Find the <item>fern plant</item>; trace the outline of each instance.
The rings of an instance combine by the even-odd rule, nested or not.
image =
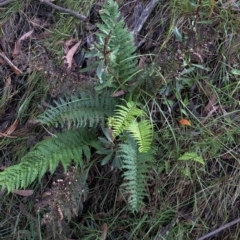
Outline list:
[[[97,71],[97,76],[100,81],[100,85],[95,89],[102,89],[106,87],[120,88],[126,91],[127,89],[126,85],[132,78],[137,72],[136,57],[136,48],[133,39],[133,35],[129,32],[125,26],[123,19],[120,18],[120,14],[117,3],[112,0],[108,0],[100,12],[100,16],[103,23],[101,24],[96,24],[100,31],[96,35],[98,40],[98,44],[95,44],[92,48],[96,53],[99,59],[99,65]]]
[[[145,119],[146,114],[143,110],[138,107],[136,103],[131,101],[126,103],[126,107],[121,105],[116,109],[114,116],[108,119],[108,125],[112,130],[113,134],[113,138],[120,137],[121,141],[120,145],[116,152],[116,158],[123,163],[121,167],[123,170],[123,175],[125,183],[122,185],[126,188],[126,192],[130,194],[129,202],[133,211],[138,211],[142,205],[144,196],[146,196],[146,189],[145,189],[154,157],[154,151],[152,150],[153,132],[153,126],[149,120]]]
[[[102,153],[111,154],[103,159],[105,164],[115,156],[115,160],[122,162],[125,189],[130,195],[129,202],[133,211],[138,211],[143,203],[143,198],[146,194],[145,188],[150,175],[149,174],[154,155],[152,150],[153,132],[153,125],[148,119],[146,114],[137,101],[125,101],[125,104],[116,105],[116,100],[110,96],[109,92],[105,90],[104,93],[98,94],[83,93],[79,96],[70,96],[65,99],[61,98],[57,101],[43,113],[36,118],[36,122],[40,123],[43,125],[66,129],[74,128],[74,130],[67,130],[39,143],[25,156],[21,160],[19,164],[11,166],[0,173],[0,187],[7,188],[9,192],[19,188],[25,188],[37,178],[40,180],[48,170],[53,174],[60,161],[66,170],[73,160],[80,167],[88,166],[91,156],[90,149],[93,147]],[[97,70],[97,76],[102,81],[102,85],[98,90],[107,86],[114,87],[116,91],[119,87],[126,91],[128,87],[126,83],[137,73],[135,49],[132,36],[124,26],[123,20],[119,20],[120,16],[117,5],[114,1],[109,0],[104,6],[101,12],[101,16],[103,23],[98,25],[100,32],[97,34],[99,41],[95,49],[99,58],[99,66]],[[103,130],[108,118],[107,124],[112,132],[112,136],[110,136],[103,131],[108,140],[104,141],[104,136],[100,133],[96,131],[100,124]],[[101,142],[106,143],[107,141],[111,142],[110,149],[105,145],[100,149]]]

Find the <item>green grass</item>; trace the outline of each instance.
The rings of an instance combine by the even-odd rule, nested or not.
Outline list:
[[[54,55],[56,61],[60,63],[63,56],[63,42],[74,38],[80,41],[84,35],[84,25],[81,20],[77,19],[66,13],[56,12],[53,17],[54,25],[49,30],[50,36],[46,39],[45,44]],[[56,4],[62,7],[68,9],[78,12],[83,15],[88,16],[91,8],[94,2],[93,0],[89,1],[79,1],[69,0],[67,1],[60,1]]]

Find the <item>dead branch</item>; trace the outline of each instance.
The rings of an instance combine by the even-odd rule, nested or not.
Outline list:
[[[41,0],[39,1],[61,12],[67,13],[83,21],[86,21],[87,19],[87,17],[76,12],[72,10],[61,7],[54,4],[48,0]],[[12,2],[14,1],[12,0],[6,0],[2,2],[1,0],[0,1],[0,7],[4,6]]]
[[[87,20],[87,17],[76,12],[72,10],[61,7],[54,4],[48,0],[41,0],[39,1],[61,12],[68,13],[73,16],[80,20],[85,21]]]

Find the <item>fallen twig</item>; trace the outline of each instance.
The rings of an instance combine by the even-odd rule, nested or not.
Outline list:
[[[73,16],[81,20],[86,21],[87,19],[87,17],[76,12],[72,10],[61,7],[54,4],[48,0],[39,0],[43,3],[50,6],[51,7],[59,11],[63,12],[68,13]]]
[[[135,40],[136,40],[136,36],[138,35],[147,19],[155,7],[158,2],[158,0],[151,0],[145,8],[138,20],[134,29],[133,32]]]
[[[12,2],[14,0],[6,0],[2,2],[0,0],[0,7],[4,6]]]
[[[87,17],[76,12],[72,10],[61,7],[54,4],[48,0],[41,0],[39,1],[53,8],[54,9],[59,10],[57,11],[68,13],[73,16],[80,20],[85,21],[87,20]],[[0,7],[4,6],[12,2],[14,0],[6,0],[2,2],[0,0]]]
[[[197,239],[198,240],[203,240],[220,232],[227,228],[228,228],[240,222],[240,218],[239,218],[235,220],[222,226],[215,230]]]

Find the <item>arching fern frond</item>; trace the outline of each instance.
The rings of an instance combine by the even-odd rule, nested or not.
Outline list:
[[[136,142],[132,137],[128,135],[126,143],[120,144],[119,153],[120,156],[123,160],[123,164],[122,168],[124,169],[123,177],[126,182],[122,185],[125,186],[126,190],[130,195],[129,202],[133,211],[138,211],[143,204],[143,198],[147,195],[146,191],[147,181],[150,177],[151,164],[153,163],[153,155],[150,151],[148,152],[138,152],[138,146]]]
[[[140,117],[145,115],[145,112],[137,107],[137,105],[135,102],[129,101],[131,102],[126,102],[126,105],[128,106],[118,105],[118,110],[115,110],[115,114],[113,117],[109,118],[109,126],[112,127],[114,137],[118,136],[125,130],[126,130],[129,125],[134,121],[135,121],[136,117]]]
[[[25,188],[30,184],[37,178],[40,180],[42,177],[48,170],[53,173],[60,162],[61,162],[65,169],[71,164],[71,160],[81,167],[84,165],[84,161],[86,162],[90,160],[91,153],[90,152],[90,147],[98,145],[94,133],[86,130],[78,131],[69,130],[61,134],[57,134],[56,137],[52,137],[39,143],[27,154],[22,158],[20,163],[16,165],[11,166],[7,168],[2,172],[0,172],[0,186],[3,188],[7,188],[9,192],[13,191],[14,189]]]
[[[153,141],[153,128],[151,122],[148,120],[141,120],[140,122],[134,121],[129,125],[128,126],[126,130],[130,133],[130,134],[137,142],[139,146],[139,152],[147,152],[150,150],[152,141]]]
[[[105,94],[97,95],[93,95],[89,93],[83,93],[79,96],[74,96],[66,97],[66,99],[61,98],[58,102],[55,100],[55,106],[52,106],[43,113],[37,117],[36,121],[48,126],[52,125],[56,127],[60,126],[63,127],[66,123],[68,128],[72,127],[79,127],[87,125],[91,127],[99,123],[103,124],[105,121],[105,117],[112,116],[115,106],[115,99],[111,98],[109,93],[106,92]]]

